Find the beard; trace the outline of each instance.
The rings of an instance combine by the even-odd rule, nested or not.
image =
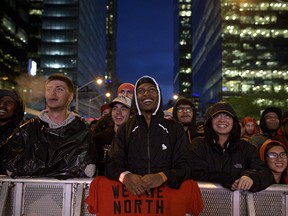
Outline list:
[[[190,122],[186,122],[182,123],[182,125],[187,127],[192,123]]]

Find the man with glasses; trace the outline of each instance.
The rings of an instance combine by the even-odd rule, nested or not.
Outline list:
[[[191,99],[184,98],[180,98],[175,104],[173,108],[173,118],[181,123],[187,135],[188,139],[191,144],[192,140],[197,133],[196,128],[196,119],[195,106]]]
[[[78,177],[92,177],[95,172],[95,148],[89,126],[82,118],[73,112],[69,112],[68,108],[73,98],[74,87],[72,81],[66,76],[59,74],[54,74],[49,77],[45,84],[45,99],[47,109],[43,110],[38,117],[33,118],[16,130],[8,140],[4,144],[1,149],[3,155],[2,159],[8,174],[13,177],[23,176],[34,177],[53,177],[63,179]]]

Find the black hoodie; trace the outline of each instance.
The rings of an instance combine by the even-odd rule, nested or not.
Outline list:
[[[119,128],[115,137],[114,148],[113,146],[114,151],[110,159],[106,165],[105,173],[106,177],[114,180],[118,180],[121,173],[128,171],[135,174],[142,175],[163,172],[168,179],[166,183],[173,188],[179,188],[184,180],[188,178],[190,171],[188,167],[188,139],[184,132],[182,125],[174,120],[170,120],[164,119],[164,114],[162,108],[162,102],[160,89],[158,84],[153,77],[143,76],[136,82],[135,87],[133,103],[135,114],[133,119],[127,122]],[[158,91],[158,102],[157,107],[153,113],[151,118],[151,122],[149,128],[138,105],[137,96],[137,88],[140,84],[148,82],[154,84]]]
[[[177,107],[181,105],[188,105],[192,107],[193,111],[193,116],[191,122],[188,127],[188,130],[186,132],[187,134],[189,138],[190,136],[191,142],[194,137],[195,137],[197,133],[196,128],[196,117],[195,106],[191,99],[184,98],[180,98],[175,104],[173,107],[173,118],[177,121],[179,121],[177,114]],[[189,132],[190,135],[188,135]]]
[[[0,89],[0,99],[5,96],[8,96],[12,98],[17,104],[17,106],[15,114],[11,117],[12,121],[10,121],[6,124],[0,127],[0,146],[2,142],[11,135],[15,128],[17,128],[21,123],[23,119],[24,115],[25,108],[23,102],[22,98],[20,96],[16,91],[4,89]]]
[[[271,139],[275,139],[275,137],[277,133],[277,131],[280,127],[281,125],[282,111],[280,108],[272,107],[267,107],[262,113],[260,119],[260,125],[261,133],[259,134],[255,134],[255,135],[251,137],[250,142],[259,149],[266,140]],[[269,130],[267,127],[265,119],[265,115],[270,112],[275,112],[278,117],[279,121],[279,125],[277,129],[277,130],[273,131]],[[274,131],[275,135],[273,135],[273,133]]]

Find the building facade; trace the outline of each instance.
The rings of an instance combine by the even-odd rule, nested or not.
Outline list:
[[[107,8],[106,25],[106,74],[105,78],[106,86],[106,92],[110,92],[113,97],[116,96],[117,90],[118,79],[116,71],[116,58],[117,46],[116,48],[117,42],[117,5],[118,1],[116,0],[108,0]]]
[[[253,115],[259,116],[259,111],[268,106],[277,106],[281,108],[287,107],[288,103],[288,50],[287,46],[288,42],[288,4],[282,1],[262,0],[239,1],[233,0],[213,0],[209,1],[194,0],[192,7],[192,33],[193,37],[192,60],[193,86],[193,92],[200,94],[200,103],[203,110],[211,103],[221,100],[226,100],[234,104],[238,112],[244,115],[249,112]]]
[[[28,47],[29,16],[28,14],[29,6],[29,0],[1,0],[0,17],[0,88],[16,88],[15,78],[23,74],[27,73],[28,59],[27,53]]]
[[[173,83],[174,91],[176,98],[184,97],[189,98],[193,100],[197,111],[197,116],[199,116],[199,95],[193,92],[193,87],[194,83],[192,73],[192,11],[192,0],[173,0],[174,18],[174,60],[173,79]]]
[[[76,111],[84,115],[88,113],[87,107],[90,100],[104,93],[106,87],[97,85],[91,81],[101,77],[104,81],[106,68],[105,58],[106,52],[106,10],[107,0],[101,0],[97,1],[91,0],[84,1],[74,0],[43,0],[43,9],[41,36],[41,40],[40,75],[47,77],[52,74],[57,73],[62,73],[68,76],[73,80],[76,87],[76,93],[77,97],[75,103]],[[92,84],[85,85],[90,82]]]
[[[192,52],[192,4],[191,0],[173,0],[174,16],[174,72],[173,76],[174,80],[174,91],[181,97],[185,97],[189,98],[192,97],[192,82],[193,84],[192,75],[192,64],[191,60]]]

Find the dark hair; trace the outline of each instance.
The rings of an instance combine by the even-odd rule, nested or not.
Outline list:
[[[59,80],[65,82],[68,87],[69,92],[72,92],[73,94],[74,90],[74,86],[72,80],[66,76],[62,74],[53,74],[49,76],[46,82],[46,84],[51,81],[55,80]]]

